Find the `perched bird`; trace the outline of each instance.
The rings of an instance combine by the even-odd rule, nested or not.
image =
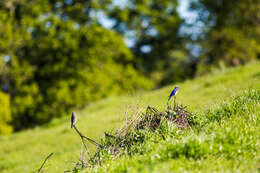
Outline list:
[[[71,121],[71,128],[76,124],[77,120],[77,118],[76,113],[72,112]]]
[[[170,100],[172,96],[176,96],[178,92],[179,87],[175,87],[172,91],[168,99],[168,102]]]

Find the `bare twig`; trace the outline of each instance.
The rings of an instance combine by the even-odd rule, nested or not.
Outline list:
[[[125,127],[126,126],[127,126],[129,120],[128,119],[128,110],[130,107],[131,106],[127,106],[125,113],[125,118],[124,122],[125,120],[125,125],[121,126],[119,130],[117,132],[119,135],[120,137],[123,130]]]
[[[73,127],[79,135],[81,138],[83,144],[87,153],[88,153],[89,157],[91,158],[90,152],[89,151],[87,147],[83,138],[83,136],[76,127],[74,124]]]
[[[146,140],[146,136],[141,131],[141,134],[139,130],[151,130],[152,132],[159,128],[163,125],[163,122],[172,123],[176,124],[177,128],[188,128],[192,129],[191,124],[193,114],[187,110],[187,106],[179,105],[175,96],[174,97],[174,104],[172,105],[167,101],[167,108],[165,111],[161,112],[155,108],[148,105],[144,113],[143,109],[135,109],[131,117],[128,116],[129,111],[127,110],[125,113],[125,121],[123,125],[114,134],[110,135],[112,134],[105,133],[105,145],[103,149],[107,150],[107,151],[113,155],[112,159],[118,157],[123,153],[129,150],[125,150],[139,142],[140,144]],[[98,151],[91,160],[93,165],[97,164],[101,164],[102,160],[101,158],[100,151]],[[164,133],[158,133],[165,139]]]
[[[83,147],[82,147],[80,155],[81,159],[80,158],[81,164],[81,168],[83,169],[84,168],[86,163],[85,160],[85,152]]]
[[[73,126],[76,131],[82,139],[83,141],[84,138],[89,141],[96,145],[97,146],[103,147],[102,146],[102,145],[91,139],[83,135],[82,136],[82,132],[81,134],[78,129],[77,129],[75,125]]]
[[[176,107],[176,96],[174,96],[174,110]]]
[[[84,146],[86,151],[88,154],[89,158],[91,158],[91,155],[84,140],[85,139],[91,142],[97,146],[102,147],[102,145],[101,145],[95,141],[83,135],[82,134],[76,127],[74,124],[73,127],[76,131],[80,137]]]
[[[105,137],[114,138],[115,140],[116,137],[115,136],[105,132],[104,131]]]
[[[41,173],[40,172],[46,162],[54,153],[53,152],[49,154],[45,159],[40,168],[39,168],[37,173]]]
[[[124,131],[125,130],[123,135],[125,138],[128,131],[132,126],[132,124],[136,123],[137,122],[138,122],[141,117],[139,114],[138,116],[139,112],[136,112],[134,119],[133,118],[130,122],[129,120],[129,124],[128,121],[125,126],[125,127]],[[137,117],[135,116],[138,115]]]

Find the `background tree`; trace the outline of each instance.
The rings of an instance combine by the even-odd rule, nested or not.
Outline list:
[[[136,56],[135,65],[139,70],[143,71],[151,78],[156,81],[158,87],[160,86],[174,82],[184,80],[188,75],[189,71],[179,69],[180,65],[189,66],[190,61],[187,52],[185,39],[180,34],[180,29],[184,21],[180,16],[177,10],[179,1],[175,0],[167,1],[169,0],[131,0],[122,5],[114,6],[106,11],[108,16],[115,22],[113,29],[129,38],[133,44],[131,48],[135,55]],[[175,54],[176,51],[180,53]]]
[[[19,60],[19,57],[16,56],[16,51],[25,41],[30,39],[30,30],[34,25],[39,16],[45,11],[46,7],[46,3],[44,1],[14,0],[4,0],[0,2],[0,56],[4,62],[4,68],[0,73],[0,81],[1,87],[10,97],[10,105],[12,120],[12,125],[15,126],[14,117],[20,117],[22,120],[24,115],[28,112],[24,111],[29,107],[34,107],[34,99],[37,100],[37,94],[38,86],[34,82],[30,82],[33,76],[33,67],[29,63],[24,60]],[[25,123],[24,126],[28,126]]]
[[[40,97],[34,113],[29,115],[34,115],[27,119],[32,119],[36,118],[37,123],[43,123],[48,121],[53,117],[59,117],[65,114],[72,108],[76,107],[80,108],[84,106],[90,101],[96,100],[111,95],[117,95],[127,91],[131,91],[142,88],[147,89],[151,87],[151,83],[140,75],[127,63],[123,64],[118,62],[126,62],[131,61],[133,57],[131,53],[125,46],[121,37],[114,33],[96,25],[77,28],[72,21],[64,22],[54,16],[38,24],[32,32],[33,38],[26,43],[17,52],[17,56],[24,60],[34,67],[34,76],[32,81],[37,83],[39,90]]]
[[[53,11],[51,2],[38,0],[34,1],[23,1],[11,1],[11,8],[9,8],[9,1],[3,1],[0,8],[2,17],[0,22],[4,27],[1,28],[3,36],[0,40],[1,46],[1,57],[5,59],[6,69],[1,74],[1,86],[5,86],[5,92],[10,95],[11,102],[12,124],[16,130],[27,128],[39,124],[46,123],[54,117],[60,117],[69,112],[71,108],[80,108],[92,101],[111,95],[117,95],[122,93],[139,89],[148,89],[152,87],[152,83],[137,72],[130,63],[134,60],[131,52],[125,45],[121,36],[92,22],[84,25],[72,19],[66,18]]]
[[[126,38],[135,57],[131,63],[135,66],[134,67],[151,79],[154,80],[158,87],[170,83],[183,80],[193,74],[189,67],[192,65],[192,57],[188,55],[185,39],[187,39],[180,35],[180,28],[184,21],[179,15],[177,9],[179,5],[177,0],[139,0],[123,1],[99,0],[92,1],[70,0],[50,0],[52,10],[56,15],[61,16],[63,20],[71,19],[72,20],[80,25],[88,25],[92,23],[97,23],[104,26],[104,21],[110,23],[110,28]],[[175,51],[181,52],[178,56],[173,56]],[[189,68],[178,69],[183,64]]]
[[[217,64],[220,62],[224,62],[228,66],[232,65],[236,65],[243,64],[253,59],[259,58],[260,54],[260,17],[259,13],[260,9],[260,0],[232,0],[226,1],[218,0],[214,1],[208,0],[201,0],[193,2],[192,7],[193,9],[197,10],[200,15],[200,21],[204,22],[205,25],[201,45],[203,49],[202,54],[202,60],[208,64]]]

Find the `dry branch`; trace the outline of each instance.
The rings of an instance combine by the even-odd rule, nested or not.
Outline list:
[[[82,134],[76,127],[75,124],[73,127],[79,135],[83,141],[84,138],[97,146],[102,147],[102,145],[91,139],[83,135]]]
[[[47,156],[39,169],[38,169],[37,173],[41,173],[40,172],[46,162],[54,153],[53,152],[51,153]]]

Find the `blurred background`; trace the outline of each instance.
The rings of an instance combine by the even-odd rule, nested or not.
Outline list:
[[[53,118],[68,115],[72,109],[79,109],[87,106],[90,102],[110,96],[156,89],[170,84],[199,76],[209,72],[213,69],[241,65],[260,58],[260,0],[170,0],[47,0],[0,0],[0,7],[0,111],[0,134],[9,133],[29,128],[49,122]]]

